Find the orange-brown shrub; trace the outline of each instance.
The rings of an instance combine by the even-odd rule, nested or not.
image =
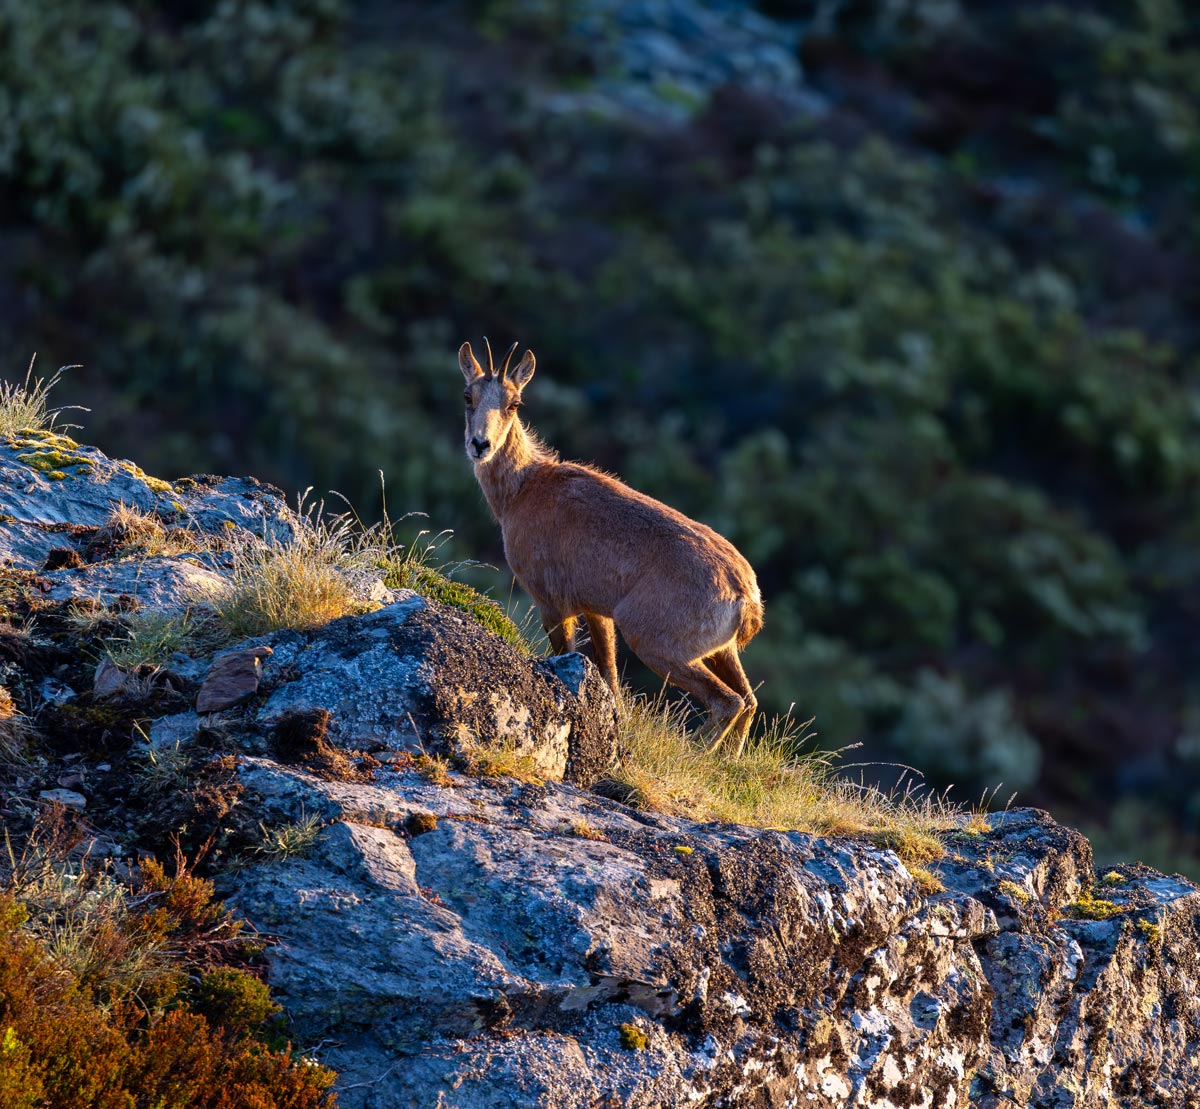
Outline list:
[[[19,876],[9,874],[8,888],[0,891],[0,1105],[7,1109],[127,1109],[162,1106],[189,1109],[334,1109],[333,1073],[293,1053],[278,1023],[279,1007],[270,1000],[265,986],[244,968],[227,964],[247,958],[250,946],[239,936],[240,926],[213,897],[212,887],[178,860],[174,877],[155,861],[143,862],[139,879],[128,885],[121,909],[102,909],[94,930],[85,936],[88,958],[64,962],[50,923],[30,917],[42,907],[22,904]],[[110,965],[128,965],[138,948],[152,952],[136,981],[109,972]]]

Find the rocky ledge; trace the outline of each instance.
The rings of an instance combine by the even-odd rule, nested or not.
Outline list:
[[[947,853],[919,883],[894,852],[865,842],[691,821],[637,810],[594,791],[616,756],[616,706],[586,658],[531,659],[460,610],[378,582],[369,611],[308,631],[279,631],[208,652],[179,652],[150,670],[88,655],[78,612],[101,624],[129,611],[181,611],[221,587],[229,568],[218,543],[206,552],[132,554],[104,526],[119,502],[193,534],[284,533],[301,525],[276,492],[253,482],[198,478],[162,483],[93,450],[31,437],[0,447],[0,557],[6,558],[5,604],[31,618],[40,634],[0,636],[0,680],[44,738],[34,775],[4,786],[5,812],[58,799],[87,813],[95,852],[121,860],[162,840],[165,830],[205,843],[221,895],[268,938],[269,981],[304,1049],[339,1072],[339,1103],[352,1109],[644,1106],[1191,1106],[1200,1099],[1200,893],[1189,883],[1133,865],[1095,874],[1088,842],[1037,810],[993,813],[984,826],[947,835]],[[185,758],[197,779],[172,778],[163,768]]]

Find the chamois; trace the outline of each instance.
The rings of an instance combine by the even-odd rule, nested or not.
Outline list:
[[[753,569],[733,545],[715,531],[589,465],[564,461],[529,432],[517,416],[523,392],[535,372],[535,356],[528,350],[510,373],[509,363],[518,344],[514,342],[497,373],[489,343],[486,373],[466,342],[459,350],[459,365],[465,379],[465,449],[489,506],[501,528],[506,559],[519,584],[533,597],[555,653],[573,651],[578,616],[586,617],[596,663],[618,697],[614,624],[632,651],[658,675],[696,697],[709,712],[700,736],[714,751],[728,740],[734,758],[741,754],[758,703],[737,654],[762,627],[763,605]]]

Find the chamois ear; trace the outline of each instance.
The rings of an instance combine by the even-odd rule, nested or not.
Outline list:
[[[465,380],[469,383],[478,377],[483,375],[483,370],[474,356],[469,342],[464,342],[460,348],[458,354],[459,365]]]
[[[509,378],[518,389],[524,389],[534,374],[536,363],[535,357],[532,351],[527,350],[518,365],[510,371]]]

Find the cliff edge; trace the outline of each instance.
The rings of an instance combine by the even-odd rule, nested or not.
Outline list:
[[[167,483],[51,432],[28,432],[0,444],[0,559],[4,561],[0,680],[27,728],[19,769],[3,786],[3,812],[14,829],[54,802],[86,817],[91,855],[124,867],[175,842],[201,853],[224,900],[264,936],[268,981],[303,1049],[338,1072],[338,1104],[356,1109],[642,1106],[1200,1106],[1200,892],[1186,881],[1130,864],[1097,875],[1086,839],[1037,810],[1013,809],[944,832],[945,853],[917,877],[895,852],[872,842],[714,823],[639,809],[604,795],[608,772],[621,755],[618,710],[591,663],[577,654],[541,660],[485,626],[465,607],[361,574],[356,612],[309,628],[205,638],[206,605],[236,582],[238,544],[284,544],[313,523],[257,482],[200,476]]]

